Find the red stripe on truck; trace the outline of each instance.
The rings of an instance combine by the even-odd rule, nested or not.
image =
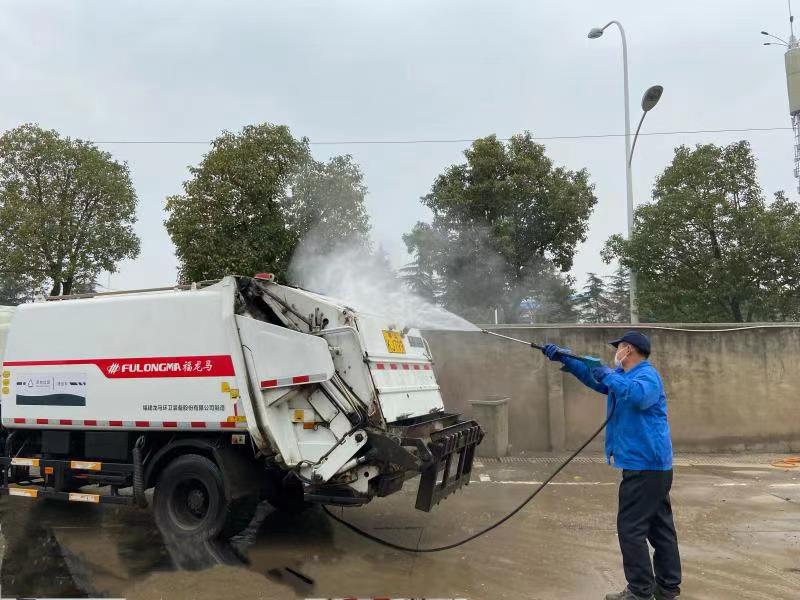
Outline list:
[[[93,365],[99,368],[105,377],[114,379],[135,378],[194,377],[212,377],[231,376],[235,375],[231,355],[198,355],[194,356],[145,357],[82,359],[20,361],[4,361],[4,366],[38,366]]]
[[[83,422],[84,426],[97,426],[97,421],[95,420],[84,420]]]
[[[150,422],[148,421],[135,421],[135,426],[138,427],[148,427],[150,426]]]
[[[204,422],[191,422],[190,424],[192,428],[204,428],[206,427],[206,423]]]
[[[165,421],[167,422],[162,422],[162,426],[165,428],[177,428],[177,422],[171,421]]]
[[[59,422],[60,425],[72,425],[73,423],[74,422],[70,419],[60,419]]]
[[[36,424],[41,424],[45,425],[49,424],[49,419],[37,418],[36,420]]]
[[[25,418],[14,418],[14,423],[17,424],[25,424],[26,420]]]
[[[259,383],[262,389],[275,387],[309,383],[313,377],[315,381],[327,379],[326,378],[325,374],[317,374],[313,375],[301,375],[277,379],[263,380]]]

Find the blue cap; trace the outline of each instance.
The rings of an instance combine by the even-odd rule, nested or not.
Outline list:
[[[622,342],[627,342],[635,347],[647,358],[651,352],[651,344],[649,338],[641,332],[635,331],[628,331],[620,338],[609,342],[610,345],[616,348]]]

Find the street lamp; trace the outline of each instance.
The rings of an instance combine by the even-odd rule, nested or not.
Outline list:
[[[635,133],[630,154],[628,158],[628,165],[631,167],[633,155],[640,130],[647,113],[657,105],[663,93],[663,86],[656,85],[648,88],[642,98],[641,107],[643,112]]]
[[[627,42],[623,25],[614,19],[601,28],[592,28],[588,34],[588,39],[596,39],[602,37],[606,29],[612,25],[617,25],[621,35],[623,55],[624,110],[625,116],[625,154],[626,176],[626,189],[628,224],[628,238],[631,238],[633,230],[633,192],[631,164],[636,140],[631,143],[630,122],[629,86],[628,67]],[[647,90],[642,100],[643,114],[636,132],[637,137],[645,116],[658,102],[663,92],[663,86],[653,86]],[[632,269],[630,275],[630,313],[631,323],[639,323],[637,300],[636,272]]]

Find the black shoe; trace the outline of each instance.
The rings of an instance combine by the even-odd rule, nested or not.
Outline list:
[[[605,596],[605,600],[655,600],[654,596],[646,597],[642,597],[637,595],[632,592],[626,587],[622,592],[608,594]]]
[[[655,600],[680,600],[680,594],[674,595],[668,593],[659,588],[657,588],[654,596]]]

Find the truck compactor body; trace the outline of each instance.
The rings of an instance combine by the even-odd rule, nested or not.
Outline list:
[[[179,539],[230,536],[245,526],[262,498],[285,510],[299,510],[313,503],[356,506],[400,490],[407,479],[420,475],[416,507],[427,512],[443,498],[469,481],[475,447],[483,436],[478,424],[445,411],[433,369],[431,352],[421,333],[403,322],[364,311],[345,302],[274,282],[267,274],[254,277],[229,276],[217,282],[149,291],[62,298],[16,307],[4,332],[0,437],[1,493],[30,498],[53,498],[75,502],[147,504],[151,487],[156,521],[164,534]]]

